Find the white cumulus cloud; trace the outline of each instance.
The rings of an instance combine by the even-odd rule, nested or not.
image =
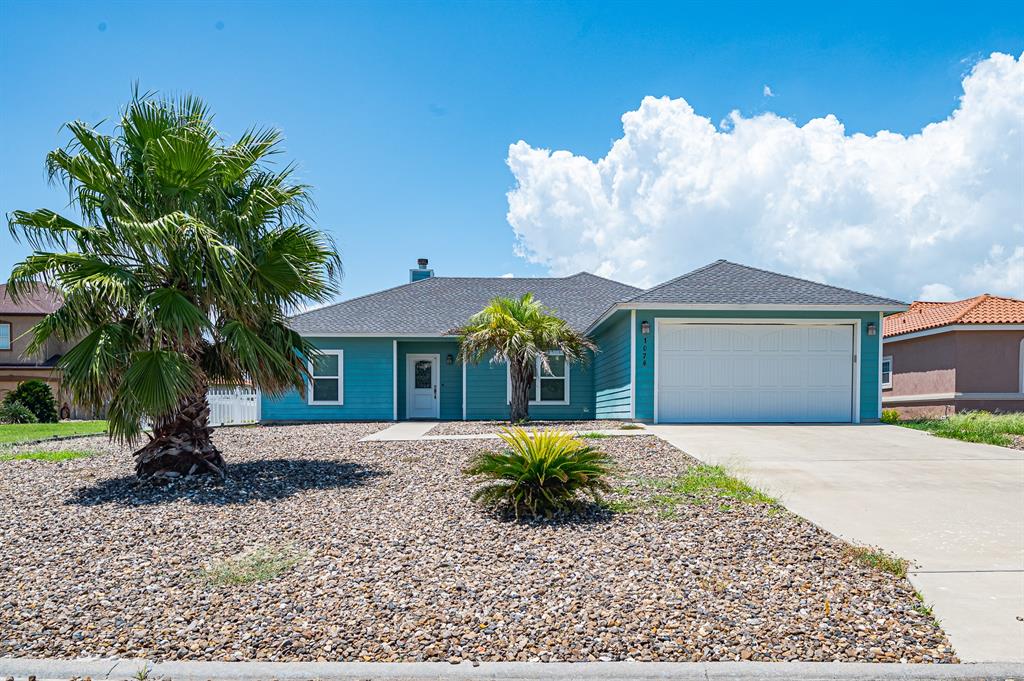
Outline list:
[[[774,97],[774,93],[769,85],[765,84],[763,87],[763,96],[766,97]]]
[[[510,146],[507,162],[518,184],[509,194],[508,220],[516,235],[518,254],[558,275],[586,270],[641,286],[649,286],[721,257],[834,284],[909,300],[926,294],[965,297],[985,292],[1023,296],[1024,284],[1024,58],[997,53],[978,63],[963,80],[963,94],[952,115],[909,136],[883,131],[872,135],[848,134],[835,115],[814,119],[801,126],[769,112],[747,118],[736,112],[719,128],[681,99],[645,97],[638,109],[622,115],[623,133],[603,158],[594,161],[565,150],[536,149],[523,140]]]

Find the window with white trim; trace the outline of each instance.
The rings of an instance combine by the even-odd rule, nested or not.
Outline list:
[[[530,405],[566,405],[570,403],[569,380],[569,366],[565,359],[564,354],[560,351],[551,351],[547,353],[548,369],[544,371],[540,357],[536,359],[531,378],[533,384]],[[507,400],[511,399],[511,378],[507,370]]]
[[[321,350],[309,362],[310,379],[307,387],[308,391],[307,402],[311,405],[342,405],[344,388],[343,369],[344,362],[342,350]]]
[[[881,365],[881,388],[892,388],[892,357],[886,356],[888,357],[883,357]]]
[[[11,350],[11,324],[5,322],[0,324],[0,350]]]

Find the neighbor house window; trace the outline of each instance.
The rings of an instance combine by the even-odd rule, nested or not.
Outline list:
[[[308,388],[308,403],[312,405],[343,405],[343,350],[321,350],[309,363],[311,377]]]
[[[531,378],[533,385],[531,395],[530,404],[569,404],[569,369],[563,353],[559,351],[550,351],[547,355],[549,365],[547,370],[543,369],[540,357],[536,359]],[[511,381],[509,375],[507,385],[507,395],[510,400],[511,393]]]
[[[0,323],[0,350],[11,350],[11,327],[10,323]]]
[[[882,361],[881,370],[881,382],[882,388],[892,388],[892,357],[884,357]]]

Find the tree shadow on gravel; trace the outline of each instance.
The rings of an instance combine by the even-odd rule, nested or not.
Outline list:
[[[108,504],[131,506],[153,505],[185,500],[198,505],[224,506],[283,499],[304,491],[353,488],[366,484],[373,479],[388,474],[382,470],[351,462],[307,459],[272,459],[229,464],[228,469],[229,478],[222,482],[214,478],[204,477],[184,479],[161,485],[139,483],[134,475],[108,479],[76,489],[65,505],[93,506]]]

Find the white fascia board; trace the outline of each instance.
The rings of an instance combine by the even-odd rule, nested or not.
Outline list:
[[[1024,331],[1024,324],[960,324],[956,325],[950,325],[908,333],[888,336],[884,337],[884,342],[889,343],[907,340],[934,335],[958,331]]]

